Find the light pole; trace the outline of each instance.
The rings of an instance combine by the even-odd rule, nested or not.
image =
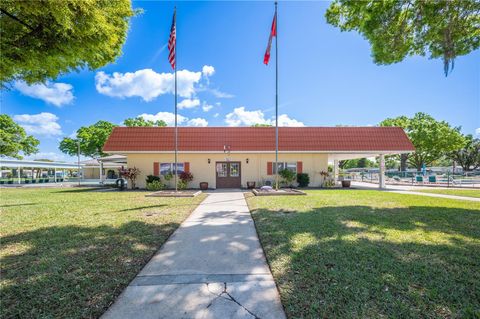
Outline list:
[[[77,162],[78,166],[77,171],[78,184],[80,187],[80,140],[77,140]]]

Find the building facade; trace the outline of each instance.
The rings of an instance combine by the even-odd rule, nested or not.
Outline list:
[[[275,127],[180,127],[178,131],[178,172],[189,171],[193,176],[193,180],[188,186],[192,188],[198,188],[200,182],[207,182],[210,188],[246,188],[248,182],[255,182],[256,186],[263,185],[274,185],[276,168],[275,160]],[[310,178],[310,186],[315,187],[321,186],[325,177],[323,173],[328,171],[329,162],[333,163],[336,170],[333,175],[337,173],[339,160],[378,156],[383,159],[385,155],[408,153],[415,149],[401,128],[390,127],[283,127],[279,130],[278,170],[288,169],[296,173],[307,173]],[[120,154],[127,157],[127,167],[137,167],[141,172],[136,184],[142,189],[146,186],[145,180],[148,175],[165,176],[174,171],[174,127],[116,127],[104,146],[104,152],[112,154]]]

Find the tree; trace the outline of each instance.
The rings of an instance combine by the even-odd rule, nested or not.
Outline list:
[[[358,31],[371,43],[373,60],[377,64],[390,64],[400,62],[408,56],[418,55],[423,56],[429,54],[430,59],[442,58],[444,63],[444,71],[446,76],[453,68],[455,58],[469,53],[480,47],[480,3],[476,0],[443,0],[435,1],[413,0],[380,1],[372,0],[365,1],[347,0],[335,0],[327,10],[326,15],[327,22],[339,28],[343,31]]]
[[[97,158],[105,155],[102,150],[107,139],[116,125],[106,121],[100,121],[90,126],[82,127],[77,130],[76,134],[76,138],[66,137],[60,142],[59,148],[62,152],[72,156],[77,155],[78,145],[76,144],[80,143],[80,154],[89,157]]]
[[[447,157],[455,162],[462,167],[464,171],[469,171],[473,169],[476,169],[480,167],[480,139],[474,139],[472,135],[468,135],[465,137],[466,145],[461,149],[451,152]]]
[[[145,120],[143,117],[139,116],[140,117],[132,118],[128,118],[123,122],[125,126],[130,127],[151,127],[155,126],[160,127],[166,127],[167,125],[166,121],[161,120],[153,121],[149,120]]]
[[[5,114],[0,114],[0,157],[11,157],[19,159],[23,158],[20,152],[27,156],[38,152],[39,140],[30,135],[27,135],[24,129],[19,125],[9,116]]]
[[[382,121],[379,125],[382,126],[391,126],[400,127],[404,129],[405,130],[406,129],[409,122],[409,119],[405,116],[400,116],[396,118],[388,118]],[[409,154],[407,153],[403,153],[405,154],[400,154],[400,168],[399,168],[401,172],[405,172],[407,169],[407,162]]]
[[[403,128],[415,147],[416,151],[408,156],[408,162],[419,170],[421,170],[423,164],[428,165],[447,154],[462,148],[465,143],[465,139],[461,133],[459,127],[451,127],[446,121],[438,121],[429,115],[424,113],[418,112],[411,118],[402,117],[394,119],[388,119],[382,122],[391,123],[402,123]]]
[[[372,167],[376,167],[379,165],[374,162],[365,158],[361,158],[359,159],[343,160],[339,161],[339,168],[342,169],[361,168]]]
[[[61,74],[87,68],[91,70],[97,69],[115,60],[122,53],[121,49],[126,37],[130,18],[139,12],[132,9],[131,0],[101,1],[90,1],[78,0],[60,1],[54,0],[32,1],[5,0],[0,3],[0,48],[2,55],[0,62],[0,82],[2,86],[13,80],[24,80],[29,84],[57,78]]]

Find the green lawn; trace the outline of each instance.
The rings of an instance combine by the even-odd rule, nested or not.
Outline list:
[[[70,189],[1,189],[1,243],[0,252],[2,272],[0,280],[1,305],[0,318],[95,318],[102,314],[154,253],[205,196],[190,198],[145,198],[145,192],[102,192],[74,188]]]
[[[480,189],[475,190],[473,189],[422,189],[417,191],[421,192],[438,194],[442,194],[458,196],[473,197],[480,198]]]
[[[364,190],[308,190],[308,196],[261,197],[247,196],[261,241],[289,318],[480,318],[480,203]]]

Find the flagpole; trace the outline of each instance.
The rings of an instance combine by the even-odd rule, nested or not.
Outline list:
[[[275,186],[276,190],[278,190],[279,183],[278,180],[278,148],[279,144],[278,129],[278,30],[277,25],[278,27],[277,5],[277,1],[275,1],[275,52],[276,58],[275,56],[276,66],[276,88],[275,111],[275,122],[276,128],[275,126],[276,150],[276,161],[275,167],[276,165]]]
[[[175,141],[175,159],[174,174],[175,192],[178,192],[177,175],[177,171],[178,142],[178,136],[177,115],[177,62],[178,64],[177,57],[177,52],[176,45],[177,39],[176,18],[176,6],[174,7],[175,25],[175,40],[174,47],[175,65],[174,69],[175,87]]]

